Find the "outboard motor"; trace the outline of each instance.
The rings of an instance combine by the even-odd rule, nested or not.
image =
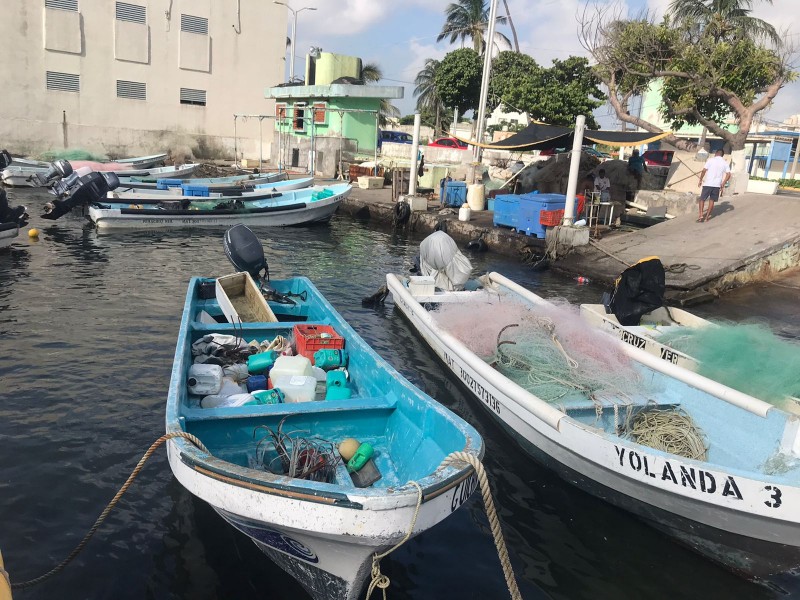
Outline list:
[[[0,188],[0,225],[11,223],[15,224],[19,227],[23,227],[28,224],[29,217],[25,206],[10,207],[8,201],[6,190]]]
[[[226,231],[223,244],[226,255],[238,272],[248,272],[257,282],[263,278],[260,272],[264,271],[263,280],[269,282],[269,270],[262,246],[258,238],[249,228],[242,224],[237,224]]]
[[[116,174],[112,172],[93,172],[83,175],[73,171],[71,165],[66,161],[55,161],[45,177],[49,182],[54,180],[49,191],[58,198],[45,205],[45,213],[42,218],[52,220],[56,220],[76,207],[99,202],[106,197],[107,192],[117,188],[120,183]]]
[[[622,326],[638,326],[642,316],[664,305],[665,285],[665,270],[659,258],[655,257],[647,257],[628,268],[617,278],[612,296],[606,307],[607,313],[613,313]]]
[[[7,150],[3,149],[0,153],[0,170],[7,168],[12,162],[12,158],[10,154]]]

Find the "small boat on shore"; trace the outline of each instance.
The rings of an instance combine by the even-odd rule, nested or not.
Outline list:
[[[558,307],[499,274],[490,272],[476,291],[442,291],[433,287],[433,277],[426,281],[389,274],[386,281],[397,308],[451,371],[525,450],[573,484],[632,513],[700,553],[748,577],[767,577],[800,568],[800,419],[768,403],[725,386],[615,338],[583,321],[573,308]]]
[[[245,189],[259,184],[287,180],[289,175],[285,172],[274,172],[272,173],[236,175],[235,176],[203,178],[152,177],[148,176],[134,177],[120,177],[121,185],[128,188],[145,189],[166,189],[170,187],[178,187],[182,185],[204,185],[217,192],[233,191]]]
[[[285,226],[309,224],[328,221],[351,191],[350,184],[340,184],[332,186],[309,188],[281,193],[268,192],[267,196],[253,201],[245,198],[193,199],[155,201],[155,205],[140,203],[135,204],[95,201],[89,205],[89,217],[99,229],[118,228],[163,228],[217,226],[230,226],[240,223],[262,226]]]
[[[115,160],[114,162],[132,165],[135,169],[150,169],[164,164],[168,157],[168,153],[162,153],[160,154],[152,155],[119,159]]]
[[[266,198],[278,192],[283,192],[308,188],[313,185],[315,179],[311,177],[258,184],[250,188],[221,192],[206,185],[188,184],[161,190],[157,189],[142,190],[128,187],[121,182],[119,187],[107,194],[107,198],[112,201],[141,203],[147,201],[211,198],[221,199],[232,198],[237,198],[241,200],[253,200]]]
[[[364,342],[306,277],[264,283],[273,301],[262,307],[257,321],[232,315],[229,299],[242,276],[251,283],[238,295],[254,314],[258,300],[246,295],[261,271],[266,269],[260,243],[245,226],[236,227],[250,236],[238,237],[226,232],[226,251],[239,272],[234,278],[192,277],[185,299],[166,406],[166,433],[195,436],[201,445],[180,436],[167,441],[169,466],[177,480],[192,494],[209,504],[227,523],[244,534],[306,589],[314,600],[356,600],[361,594],[376,554],[398,545],[409,532],[413,537],[436,525],[463,505],[477,485],[472,467],[462,463],[443,467],[443,460],[454,451],[482,457],[484,446],[479,434],[468,424],[407,381]],[[210,392],[211,364],[224,365],[224,372],[242,372],[247,382],[265,378],[247,373],[268,368],[273,390],[254,391],[255,401],[222,403],[201,396]],[[279,348],[293,336],[295,355],[278,357],[267,347]],[[241,260],[243,254],[261,254],[262,268],[257,260]],[[311,380],[303,398],[294,395]],[[297,374],[278,376],[279,371],[296,370]],[[244,251],[236,250],[236,240],[244,241]],[[338,348],[320,354],[313,349]],[[313,368],[314,376],[299,374]],[[285,401],[270,404],[281,394]],[[316,357],[312,368],[308,355]]]
[[[99,163],[88,161],[69,161],[74,169],[87,167],[96,172],[109,172],[128,177],[138,176],[145,177],[153,173],[159,178],[180,177],[186,177],[192,174],[200,165],[199,163],[153,168],[144,168],[138,169],[126,164],[123,169],[115,170],[114,166],[120,166],[120,163]],[[44,178],[50,167],[28,167],[11,165],[0,172],[0,178],[5,185],[17,187],[43,187],[46,183]]]

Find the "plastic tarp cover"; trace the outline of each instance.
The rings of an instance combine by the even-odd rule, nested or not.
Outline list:
[[[469,260],[459,251],[456,243],[449,235],[442,231],[436,231],[424,239],[420,245],[420,270],[422,275],[435,277],[435,287],[447,291],[462,290],[466,282],[470,279],[472,272],[472,266]]]

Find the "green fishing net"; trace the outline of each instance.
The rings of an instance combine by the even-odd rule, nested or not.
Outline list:
[[[766,401],[777,404],[783,403],[788,396],[800,397],[800,344],[776,336],[766,325],[758,323],[742,323],[736,324],[716,321],[714,326],[696,329],[687,328],[680,332],[665,334],[658,339],[663,343],[677,349],[699,361],[698,373],[735,389]]]
[[[73,161],[82,160],[100,162],[106,161],[108,157],[91,153],[88,151],[80,149],[68,149],[64,150],[53,150],[42,153],[38,159],[50,162],[57,160],[64,160]]]

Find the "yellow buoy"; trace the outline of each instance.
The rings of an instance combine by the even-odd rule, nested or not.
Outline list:
[[[38,237],[39,233],[38,229],[34,228],[31,228],[28,233],[28,235],[30,238],[34,238]]]
[[[2,553],[0,553],[0,600],[11,600],[12,598],[10,583],[7,573],[4,568],[4,565],[2,557]]]
[[[347,438],[340,443],[338,449],[341,456],[344,461],[349,461],[355,454],[361,444],[359,441],[353,438]]]

